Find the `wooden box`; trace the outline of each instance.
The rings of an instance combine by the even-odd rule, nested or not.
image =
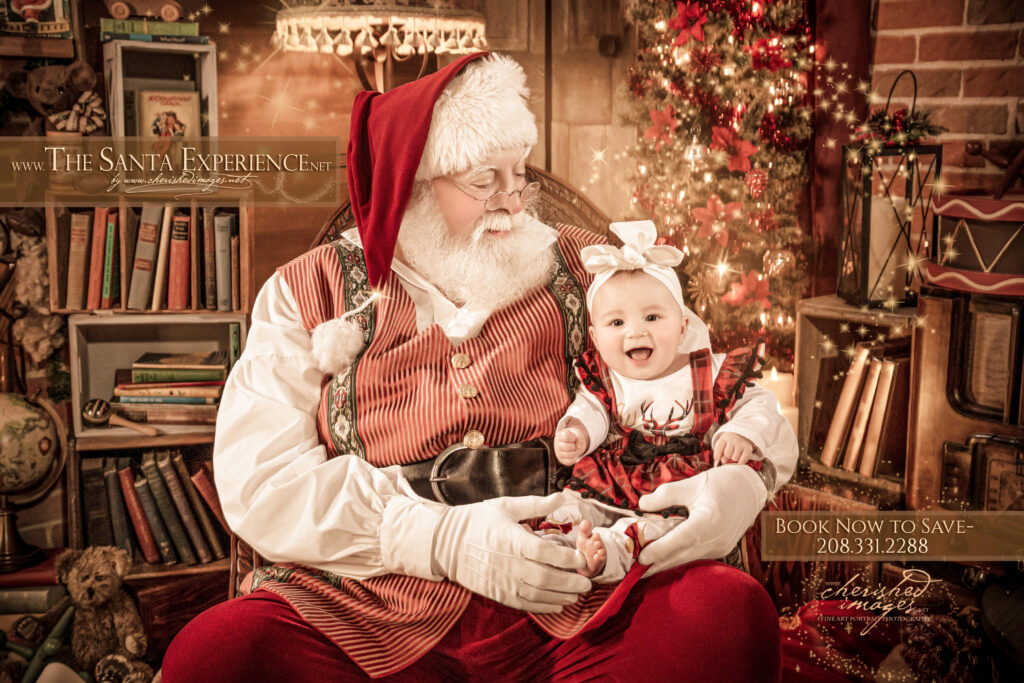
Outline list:
[[[81,412],[84,403],[91,398],[110,399],[114,383],[114,370],[131,367],[131,363],[145,352],[166,352],[181,353],[215,350],[231,350],[232,325],[238,328],[238,349],[244,348],[246,333],[246,316],[242,314],[209,314],[111,315],[107,316],[78,314],[69,317],[69,329],[72,387],[71,401],[75,436],[78,450],[133,447],[131,445],[159,446],[212,441],[213,425],[159,425],[161,436],[148,438],[122,427],[91,427],[83,423]]]

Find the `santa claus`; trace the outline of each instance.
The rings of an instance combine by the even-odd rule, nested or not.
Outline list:
[[[577,388],[570,363],[587,347],[585,293],[591,277],[580,262],[580,249],[604,240],[572,226],[544,226],[527,208],[538,187],[526,183],[525,160],[537,137],[523,71],[513,60],[478,53],[386,94],[360,92],[353,109],[347,161],[349,189],[357,228],[283,266],[265,284],[255,302],[248,342],[225,387],[217,427],[214,463],[223,510],[234,531],[276,564],[257,570],[248,582],[251,593],[206,611],[180,632],[164,659],[163,681],[344,680],[464,680],[611,679],[747,681],[777,680],[781,657],[774,606],[760,584],[732,567],[711,560],[731,552],[770,494],[793,472],[797,452],[784,435],[766,434],[763,473],[738,465],[717,466],[695,486],[693,480],[664,485],[653,509],[686,504],[691,518],[642,551],[639,569],[619,585],[595,587],[576,571],[584,562],[577,551],[538,538],[519,523],[555,510],[563,495],[516,496],[523,462],[546,468],[546,444]],[[469,497],[453,502],[451,490]]]

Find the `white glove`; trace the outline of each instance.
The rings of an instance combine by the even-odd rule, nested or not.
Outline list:
[[[511,607],[537,613],[560,612],[563,606],[575,602],[579,595],[591,589],[591,582],[575,571],[585,565],[585,559],[576,550],[542,539],[520,525],[520,520],[548,515],[565,502],[561,493],[545,497],[534,496],[496,498],[479,503],[445,508],[436,529],[433,546],[434,572],[445,576],[472,591]]]
[[[704,472],[692,478],[663,484],[653,492],[638,499],[642,511],[655,512],[671,507],[685,505],[689,510],[689,517],[669,532],[643,549],[638,558],[639,563],[651,565],[648,575],[700,559],[718,559],[727,555],[753,524],[767,500],[767,490],[760,477],[748,465],[726,464]]]

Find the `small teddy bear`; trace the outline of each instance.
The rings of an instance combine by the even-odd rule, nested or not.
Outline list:
[[[15,97],[26,100],[42,117],[31,124],[24,135],[41,136],[48,130],[58,130],[85,134],[103,133],[106,121],[106,114],[102,100],[94,89],[97,83],[97,75],[90,65],[81,60],[68,65],[51,65],[41,66],[29,71],[15,69],[7,75],[5,87]]]
[[[143,659],[147,646],[147,640],[140,615],[131,598],[122,587],[122,581],[131,564],[128,554],[122,549],[110,546],[96,546],[81,550],[67,550],[58,557],[54,565],[57,578],[67,587],[68,596],[56,604],[40,619],[24,617],[14,624],[13,631],[36,646],[69,605],[76,606],[71,629],[70,659],[66,653],[58,653],[57,660],[95,676],[97,682],[141,683],[153,679],[153,671]]]

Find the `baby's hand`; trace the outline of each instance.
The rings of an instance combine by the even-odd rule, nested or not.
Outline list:
[[[563,465],[574,465],[589,448],[589,435],[582,422],[576,418],[569,417],[562,428],[556,431],[554,439],[554,450],[556,458]]]
[[[745,464],[753,456],[754,445],[749,439],[732,432],[726,432],[720,436],[716,442],[713,451],[714,464],[727,463]]]

